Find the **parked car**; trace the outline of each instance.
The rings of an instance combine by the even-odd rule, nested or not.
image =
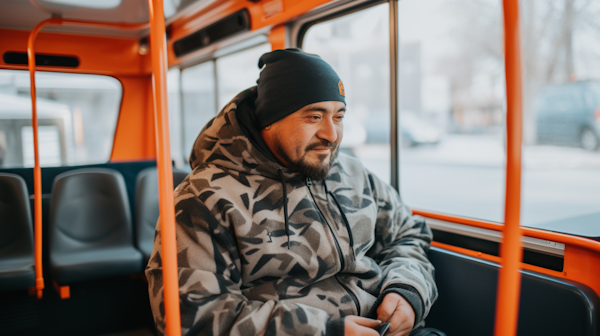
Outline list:
[[[411,111],[400,111],[400,132],[402,146],[407,147],[413,147],[418,145],[431,144],[437,144],[441,138],[441,132],[436,126],[416,113]],[[367,143],[389,143],[390,133],[390,118],[389,111],[378,111],[371,114],[364,124],[367,134]]]
[[[563,145],[578,146],[591,151],[600,149],[600,81],[580,81],[566,84],[556,85],[547,87],[540,91],[537,98],[536,107],[537,137],[538,143],[547,143]]]

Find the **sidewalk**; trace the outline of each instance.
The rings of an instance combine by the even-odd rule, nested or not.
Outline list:
[[[496,136],[482,135],[446,135],[440,143],[436,145],[419,146],[410,148],[401,148],[400,159],[402,164],[456,165],[487,168],[504,168],[505,162],[505,151],[502,138]],[[590,152],[580,148],[545,145],[525,146],[522,153],[523,167],[527,170],[541,170],[584,168],[600,169],[600,152]],[[353,149],[357,156],[366,160],[378,160],[390,158],[390,150],[388,145],[380,144],[366,144]]]

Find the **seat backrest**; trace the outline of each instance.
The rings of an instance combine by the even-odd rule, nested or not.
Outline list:
[[[25,182],[20,176],[14,174],[0,173],[0,268],[16,259],[22,260],[26,258],[30,259],[32,266],[34,258],[32,221],[30,209],[29,199]]]
[[[435,276],[440,297],[434,304],[426,320],[427,326],[438,328],[449,335],[476,336],[493,334],[495,317],[496,294],[499,265],[494,263],[438,248],[432,247],[428,254],[430,260],[436,269]],[[592,289],[585,285],[568,280],[523,270],[522,277],[519,313],[518,332],[519,336],[534,335],[554,336],[569,335],[594,336],[598,333],[600,315],[600,298]]]
[[[143,254],[146,260],[150,257],[154,243],[154,238],[157,221],[159,217],[159,206],[158,179],[156,166],[144,169],[140,172],[137,179],[136,194],[136,241],[138,248]],[[173,170],[173,184],[175,188],[184,180],[188,173],[183,171]]]
[[[84,251],[89,249],[93,249],[126,246],[132,246],[133,241],[132,232],[131,218],[124,180],[119,172],[111,169],[95,168],[72,170],[57,176],[54,182],[50,211],[49,230],[49,242],[51,255],[55,253]]]

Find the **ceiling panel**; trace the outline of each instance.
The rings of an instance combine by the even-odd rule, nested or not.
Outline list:
[[[49,18],[54,14],[70,19],[120,23],[144,23],[149,21],[147,0],[124,0],[118,1],[110,0],[111,5],[118,4],[112,8],[92,8],[74,4],[78,3],[82,5],[90,1],[82,0],[62,0],[63,4],[47,0],[0,0],[0,28],[7,28],[31,30],[37,24],[43,20]],[[49,26],[43,30],[48,31],[101,35],[134,36],[142,36],[147,34],[147,30],[130,31],[114,29],[67,26]],[[94,3],[103,0],[93,0]]]

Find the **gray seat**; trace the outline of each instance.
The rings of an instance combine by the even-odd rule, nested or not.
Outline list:
[[[0,173],[0,292],[3,292],[33,287],[35,283],[33,233],[29,199],[26,184],[22,177],[14,174]]]
[[[136,241],[138,248],[142,253],[144,257],[144,262],[147,263],[153,250],[156,225],[159,217],[159,205],[157,167],[151,167],[143,170],[138,174],[136,192]],[[175,188],[184,180],[188,173],[183,171],[173,170],[173,184]]]
[[[140,272],[142,268],[142,255],[133,245],[133,239],[131,218],[124,180],[120,173],[112,169],[92,168],[72,170],[57,176],[54,181],[50,211],[49,232],[50,271],[53,278],[60,286],[77,282]]]

